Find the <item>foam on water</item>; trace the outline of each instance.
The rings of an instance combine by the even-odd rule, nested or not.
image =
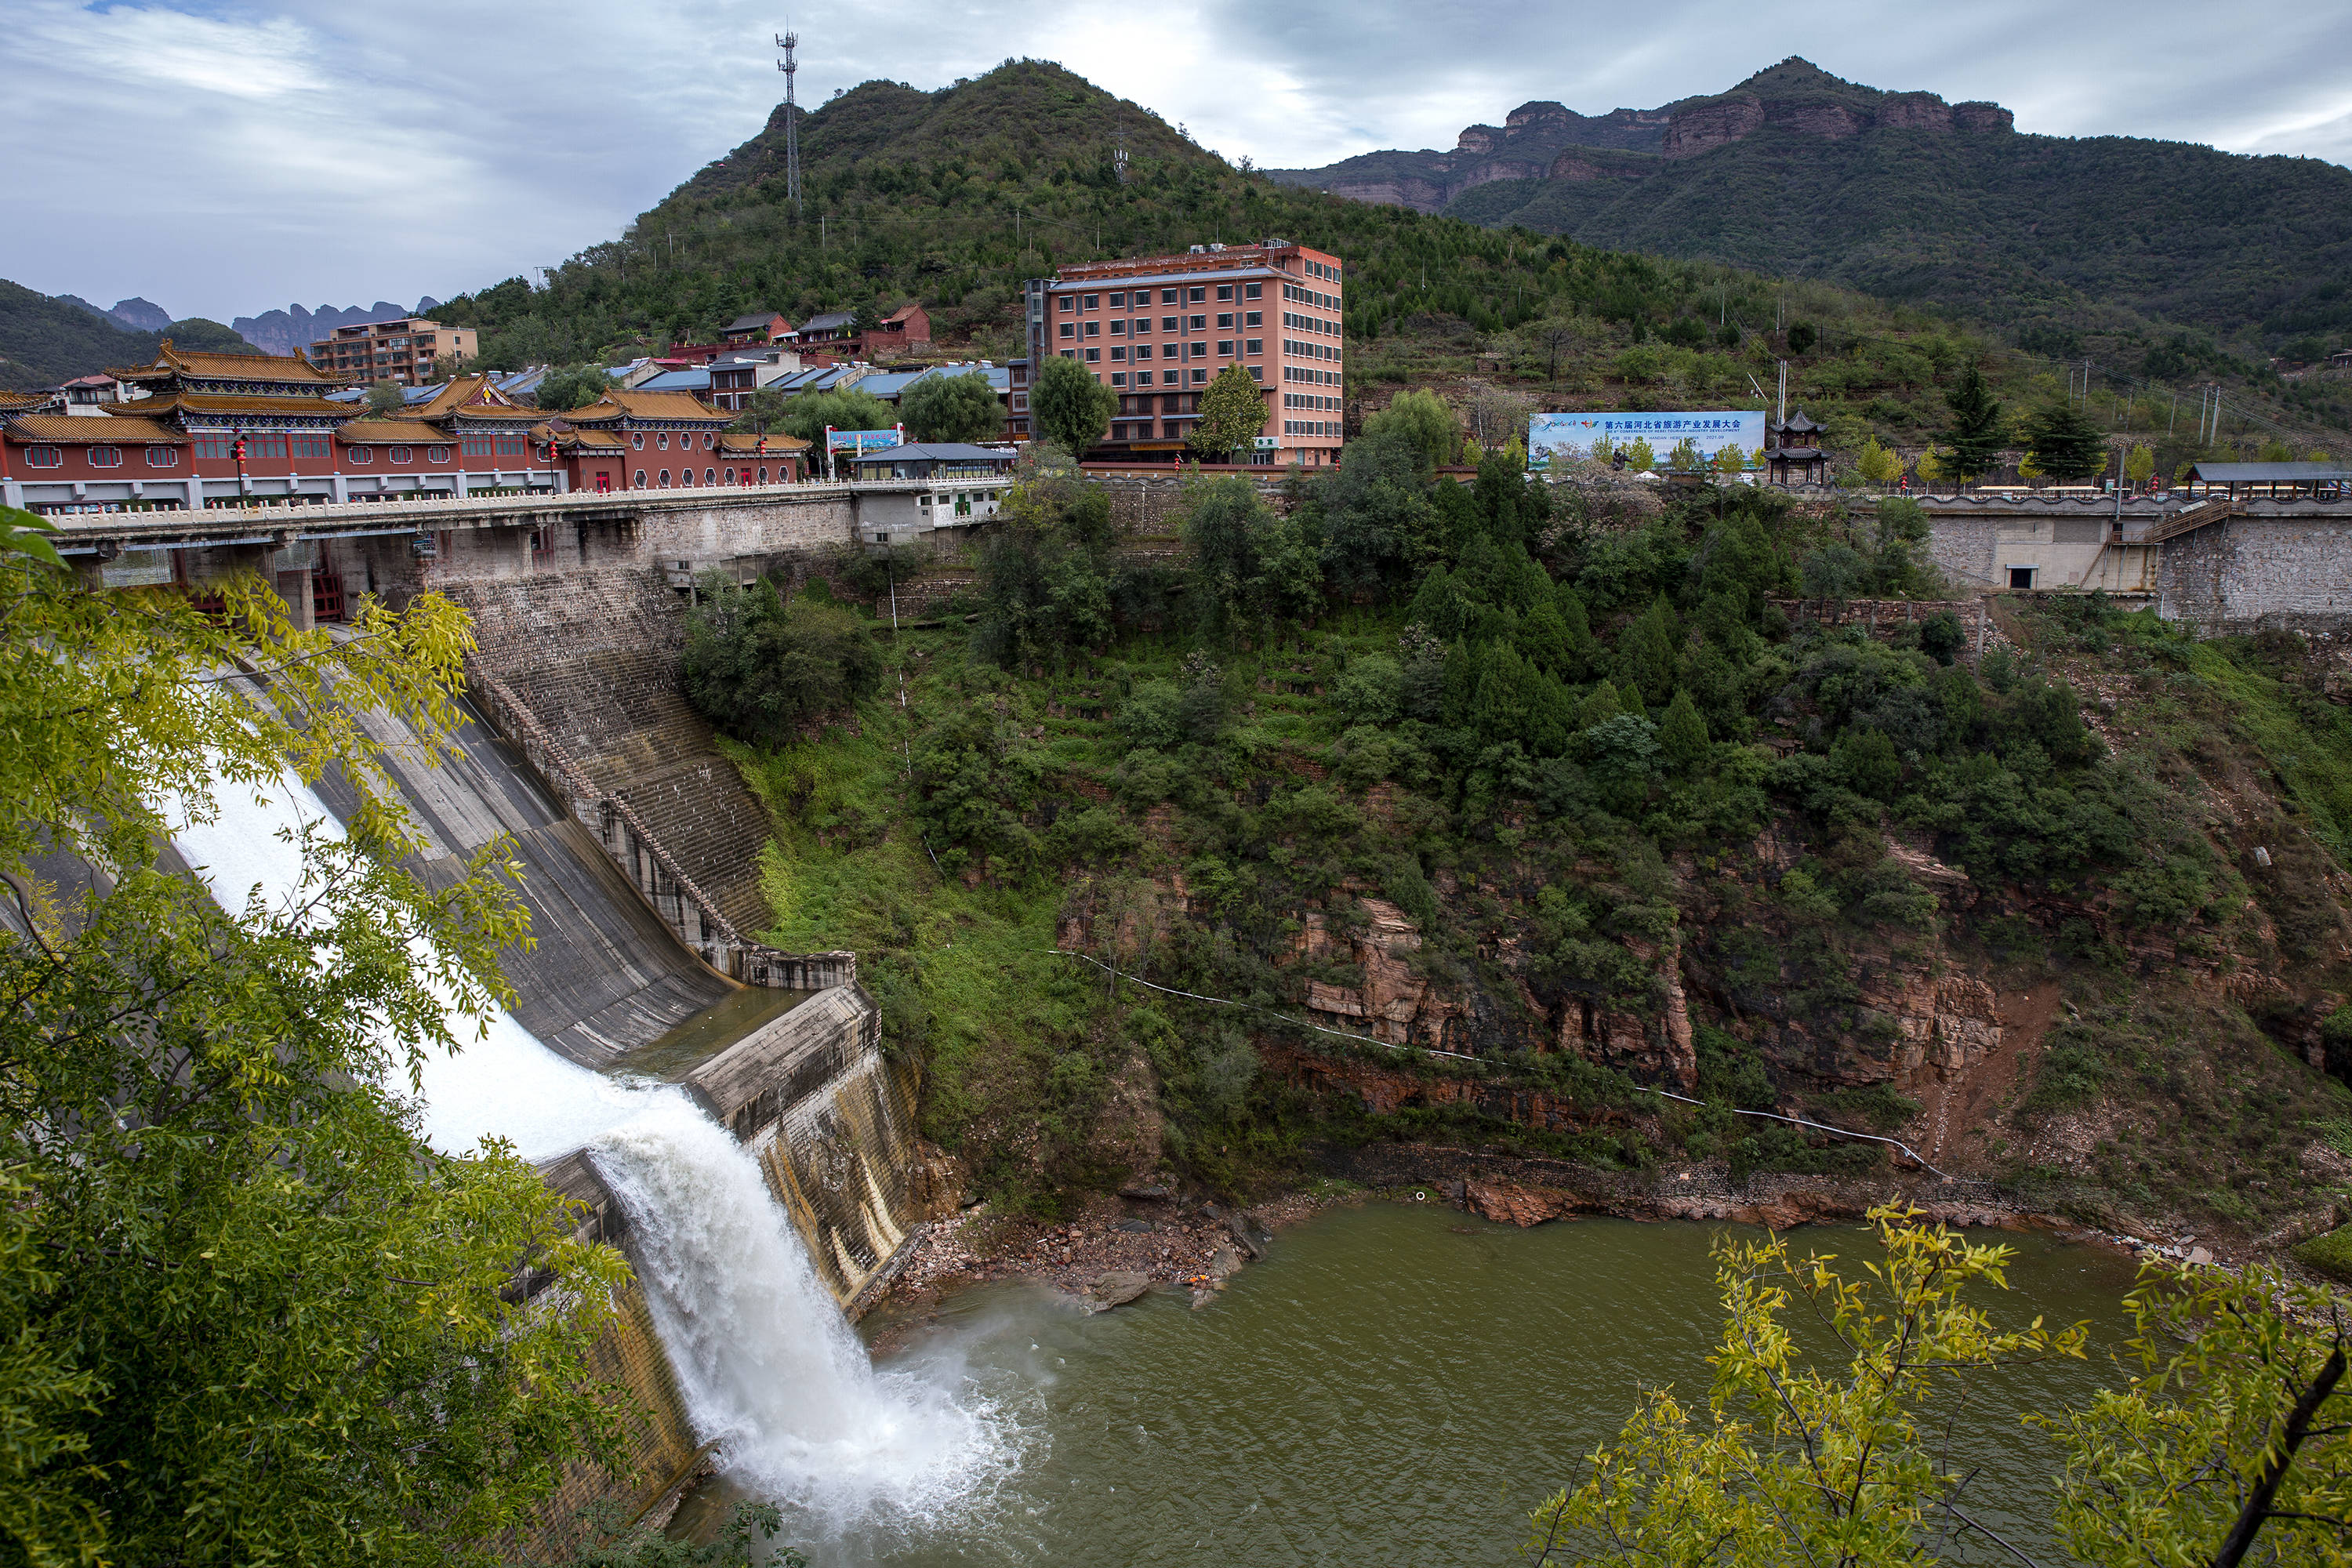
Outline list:
[[[429,1142],[449,1153],[471,1151],[488,1135],[508,1138],[524,1158],[543,1161],[584,1146],[631,1219],[631,1252],[699,1438],[721,1438],[721,1464],[746,1489],[791,1505],[824,1529],[858,1520],[939,1518],[1010,1467],[1016,1453],[1010,1426],[984,1404],[950,1396],[952,1378],[877,1373],[810,1263],[803,1244],[753,1156],[676,1085],[618,1080],[577,1066],[550,1049],[501,1008],[452,1021],[460,1049],[430,1053],[423,1072],[423,1128]],[[301,887],[300,827],[341,837],[342,827],[314,793],[290,778],[263,797],[235,784],[219,790],[215,821],[187,822],[185,810],[170,809],[176,846],[226,908],[241,909],[251,888],[279,906]]]

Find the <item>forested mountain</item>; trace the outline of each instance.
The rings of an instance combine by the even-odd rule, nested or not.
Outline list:
[[[2183,143],[2125,137],[2062,138],[2015,132],[2008,110],[1853,84],[1793,58],[1720,95],[1587,120],[1550,102],[1523,105],[1502,128],[1469,127],[1454,153],[1380,152],[1318,170],[1276,172],[1283,181],[1495,225],[1520,225],[1590,243],[1841,281],[1885,297],[1965,310],[2066,353],[2068,335],[2104,323],[2112,306],[2276,349],[2291,338],[2352,330],[2352,171],[2317,159],[2242,156]]]
[[[1916,450],[1948,417],[1941,395],[1958,366],[1980,360],[2012,410],[2063,395],[2056,354],[2095,353],[2101,374],[2093,417],[2123,434],[2189,436],[2164,385],[2219,379],[2252,416],[2230,433],[2307,447],[2339,437],[2348,413],[2334,385],[2284,384],[2258,363],[2117,306],[2085,326],[2049,327],[2028,353],[1972,308],[1932,311],[1827,284],[1645,256],[1321,194],[1231,165],[1151,114],[1048,62],[1019,61],[935,92],[871,81],[803,115],[804,196],[797,213],[785,197],[781,107],[760,133],[688,180],[617,239],[583,251],[536,290],[519,277],[439,308],[440,320],[480,328],[492,366],[614,361],[659,343],[708,338],[740,312],[768,306],[797,321],[823,310],[885,312],[913,298],[927,305],[941,353],[1009,355],[1022,352],[1021,283],[1062,263],[1274,235],[1316,245],[1345,258],[1351,405],[1375,408],[1400,384],[1428,384],[1466,397],[1475,383],[1512,384],[1551,407],[1754,405],[1780,358],[1791,363],[1790,394],[1831,426],[1833,446],[1856,451],[1870,435]],[[1604,118],[1583,133],[1639,139],[1643,125]],[[2198,451],[2158,448],[2168,469]],[[1601,148],[1592,157],[1643,156]]]
[[[0,279],[0,385],[26,391],[116,365],[152,361],[162,340],[168,337],[181,347],[231,353],[258,352],[226,325],[198,318],[173,322],[159,332],[131,331],[80,303],[68,303]]]

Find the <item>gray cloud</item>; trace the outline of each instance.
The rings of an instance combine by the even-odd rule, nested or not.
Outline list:
[[[783,8],[750,0],[573,0],[541,6],[417,0],[383,8],[315,0],[248,0],[241,5],[13,0],[1,49],[18,132],[0,242],[0,273],[36,289],[100,299],[142,292],[175,312],[230,316],[283,305],[447,295],[551,263],[613,234],[677,182],[755,131],[782,93],[771,41]],[[2026,132],[2159,137],[2352,163],[2352,10],[2258,0],[2218,13],[2207,5],[1995,1],[1969,7],[1832,5],[1795,13],[1727,0],[1667,0],[1643,7],[1452,0],[1312,0],[1283,8],[1224,0],[1173,0],[1141,14],[1062,0],[1015,7],[851,0],[801,19],[803,102],[879,74],[933,88],[1014,55],[1052,58],[1189,128],[1202,144],[1266,165],[1315,165],[1381,147],[1451,147],[1458,129],[1542,98],[1592,114],[1717,90],[1794,51],[1852,80],[2005,102]]]

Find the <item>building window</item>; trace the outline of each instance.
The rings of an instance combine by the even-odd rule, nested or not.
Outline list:
[[[1244,314],[1244,326],[1250,328],[1256,328],[1263,326],[1263,311],[1249,311]]]
[[[436,445],[428,447],[426,453],[427,461],[434,464],[441,464],[449,461],[450,448],[445,445]],[[404,455],[395,457],[395,460],[406,461]]]
[[[1076,322],[1062,322],[1059,329],[1059,336],[1066,339],[1076,337]]]
[[[1189,302],[1203,302],[1205,299],[1205,288],[1201,286],[1194,286],[1189,289]]]
[[[524,456],[527,452],[527,439],[524,435],[499,433],[495,439],[495,448],[498,455],[508,456]]]
[[[1113,362],[1119,363],[1125,362],[1127,357],[1127,349],[1122,345],[1113,345],[1110,351],[1110,357]]]
[[[2034,585],[2035,568],[2012,566],[2008,569],[2010,588],[2013,590],[2032,590]]]
[[[1111,321],[1108,324],[1111,335],[1116,336],[1125,335],[1127,331],[1127,322],[1123,318]]]
[[[1256,382],[1262,382],[1264,378],[1262,367],[1255,365],[1247,366],[1252,381]]]
[[[1181,371],[1171,368],[1163,372],[1161,379],[1164,384],[1175,384],[1181,383],[1182,376]]]
[[[666,433],[656,436],[656,445],[659,449],[667,451],[669,447],[669,436]]]
[[[1064,312],[1070,312],[1076,310],[1076,297],[1071,295],[1062,295],[1059,300],[1059,310]]]
[[[1206,331],[1206,315],[1194,315],[1190,318],[1189,325],[1192,331],[1197,332]]]
[[[1094,337],[1100,335],[1101,321],[1090,320],[1085,323],[1086,336]]]
[[[274,458],[282,459],[287,456],[286,438],[282,434],[255,436],[248,438],[248,457],[252,458]]]
[[[1099,308],[1099,296],[1093,294],[1087,294],[1083,297],[1082,310],[1091,311]]]
[[[1234,297],[1234,289],[1232,284],[1218,286],[1217,298],[1221,302],[1231,301]]]
[[[173,447],[152,446],[145,448],[145,460],[148,467],[161,468],[176,467],[179,460],[178,451]]]
[[[1124,387],[1127,384],[1127,376],[1125,373],[1114,373],[1110,378],[1110,384],[1116,387]]]
[[[1231,340],[1219,340],[1217,343],[1217,354],[1221,357],[1232,357],[1234,350],[1234,342]]]
[[[634,449],[643,451],[645,445],[645,441],[642,433],[633,433],[631,437],[631,442]]]
[[[324,458],[331,457],[329,437],[323,435],[314,436],[297,436],[291,438],[292,455],[296,458]]]
[[[60,448],[54,446],[37,445],[27,447],[26,458],[27,466],[34,468],[57,468],[62,466],[62,456]]]
[[[1229,331],[1233,330],[1234,323],[1234,314],[1230,312],[1219,313],[1217,320],[1217,326],[1219,331]]]
[[[1197,367],[1192,370],[1191,378],[1195,383],[1205,382],[1208,378],[1208,374],[1205,367]]]
[[[1264,339],[1253,338],[1245,341],[1245,354],[1254,356],[1262,354],[1264,351]]]
[[[635,471],[634,482],[635,488],[641,489],[646,488],[647,482],[646,470],[639,468]]]
[[[658,488],[669,488],[671,481],[670,469],[661,468],[658,474]]]
[[[1263,283],[1251,282],[1244,285],[1244,298],[1249,300],[1262,299]]]
[[[1132,331],[1139,334],[1149,333],[1152,328],[1152,323],[1150,318],[1136,318],[1131,324]]]
[[[373,460],[373,449],[364,446],[346,447],[344,457],[347,463],[352,466],[369,466]]]
[[[1115,309],[1124,309],[1126,301],[1125,292],[1110,292],[1108,297],[1108,301],[1110,308]]]
[[[390,448],[389,460],[395,464],[404,464],[412,461],[412,447],[395,445]],[[436,448],[437,452],[446,448]]]
[[[226,461],[232,458],[231,440],[228,437],[197,437],[194,442],[195,458],[200,461],[208,460]]]
[[[1179,302],[1180,291],[1172,288],[1161,289],[1160,303],[1164,305],[1171,305]]]
[[[1077,351],[1074,348],[1060,350],[1060,357],[1067,359],[1076,359]]]
[[[758,469],[758,482],[762,485],[769,483],[769,470],[763,467]]]
[[[716,470],[707,468],[704,472],[704,483],[707,488],[716,483]]]
[[[463,434],[460,438],[461,449],[466,456],[488,456],[492,454],[492,437],[487,434]]]

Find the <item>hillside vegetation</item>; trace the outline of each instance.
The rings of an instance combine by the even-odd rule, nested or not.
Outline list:
[[[736,314],[766,304],[798,321],[824,309],[883,314],[912,298],[929,308],[941,353],[1009,356],[1023,352],[1020,283],[1061,263],[1278,234],[1346,258],[1350,394],[1360,415],[1405,384],[1431,384],[1465,400],[1476,383],[1507,385],[1547,406],[1759,406],[1779,356],[1793,363],[1792,394],[1851,451],[1871,436],[1916,452],[1945,421],[1942,393],[1958,366],[1979,359],[2013,410],[2064,395],[2055,362],[2010,346],[1994,328],[1819,281],[1793,282],[1704,262],[1671,260],[1328,196],[1230,166],[1138,106],[1113,99],[1055,65],[1024,60],[933,93],[871,81],[806,114],[802,130],[805,200],[798,215],[784,200],[781,111],[760,134],[686,182],[620,238],[581,253],[536,290],[519,279],[442,307],[443,320],[480,327],[492,365],[614,360],[663,342],[707,340]],[[2133,373],[2095,388],[2094,420],[2141,437],[2174,421],[2143,381],[2224,380],[2247,409],[2225,428],[2225,448],[2284,437],[2297,451],[2330,440],[2326,426],[2352,413],[2328,388],[2293,386],[2202,337],[2112,311],[2112,325],[2078,342]],[[2192,450],[2166,450],[2166,472]]]
[[[1790,601],[1801,591],[1931,595],[1912,509],[1808,512],[1740,487],[1664,506],[1642,491],[1531,486],[1491,461],[1473,487],[1431,482],[1412,449],[1380,430],[1273,511],[1239,479],[1199,483],[1181,522],[1183,548],[1116,533],[1099,488],[1033,470],[950,612],[887,646],[894,670],[850,725],[737,753],[780,824],[765,875],[782,946],[855,946],[897,1039],[929,1063],[928,1126],[996,1194],[1040,1209],[1159,1170],[1238,1190],[1297,1175],[1325,1143],[1434,1136],[1635,1170],[1669,1159],[1856,1174],[1885,1168],[1885,1148],[1733,1116],[1770,1107],[1908,1139],[1945,1166],[2002,1178],[2106,1224],[2270,1228],[2342,1179],[2352,1093],[2310,1064],[2344,984],[2340,859],[2352,812],[2330,783],[2352,740],[2302,647],[2200,643],[2095,605],[1974,647],[1931,602],[1890,642]],[[1953,1051],[1973,1020],[2002,1028],[2002,1050],[1937,1071],[1919,1050]],[[1149,990],[1053,949],[1085,953],[1146,981],[1248,1005],[1213,1006]],[[1689,1079],[1707,1109],[1677,1108],[1640,1092]],[[882,586],[872,562],[835,573],[835,591]]]
[[[179,347],[219,353],[260,353],[226,326],[199,318],[177,321],[158,332],[131,331],[88,310],[0,279],[0,384],[15,390],[33,390],[116,365],[152,362],[163,339],[172,339]]]

